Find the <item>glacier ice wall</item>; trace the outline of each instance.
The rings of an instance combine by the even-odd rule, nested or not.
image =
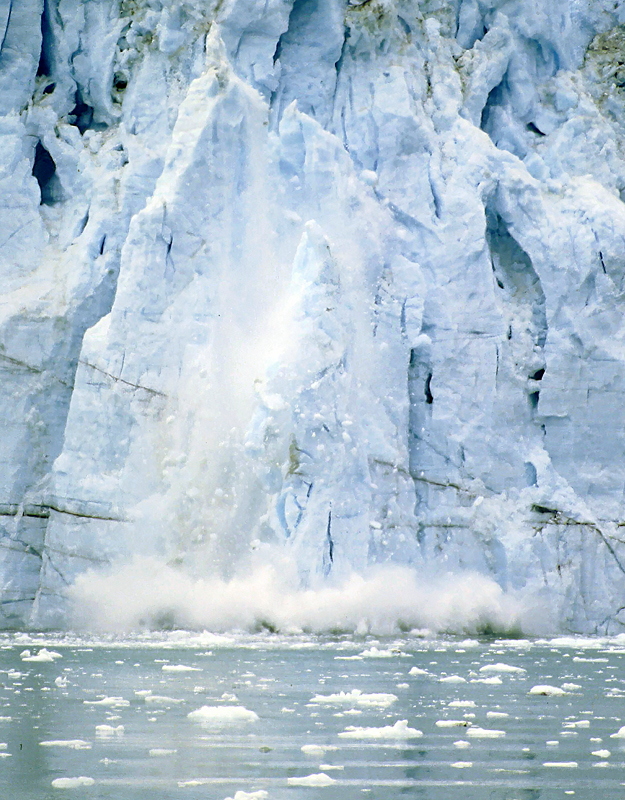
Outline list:
[[[481,573],[506,592],[541,598],[561,628],[615,632],[625,624],[625,321],[625,3],[604,0],[465,0],[3,0],[0,6],[1,319],[0,564],[3,624],[63,625],[74,580],[141,555],[159,560],[192,580],[211,574],[226,582],[246,573],[255,558],[286,556],[303,588],[333,585],[385,563],[408,565],[417,577]]]

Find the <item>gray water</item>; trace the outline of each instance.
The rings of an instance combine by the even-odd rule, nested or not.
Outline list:
[[[40,800],[63,797],[126,800],[163,800],[171,798],[223,800],[239,791],[274,800],[334,800],[416,798],[435,800],[491,798],[515,800],[594,796],[603,800],[625,797],[625,738],[612,738],[625,722],[625,638],[525,641],[433,639],[411,636],[390,640],[350,637],[280,637],[272,634],[221,636],[175,632],[118,641],[14,634],[0,635],[0,797],[12,800]],[[423,735],[413,738],[353,738],[340,734],[364,735],[349,728],[375,728],[377,737],[389,737],[402,730],[401,720]],[[204,706],[231,710],[206,713],[224,717],[201,724],[188,714]],[[544,683],[566,692],[560,696],[531,695],[531,688]],[[299,785],[298,779],[321,774],[334,781],[326,786]],[[26,661],[42,652],[50,661]]]

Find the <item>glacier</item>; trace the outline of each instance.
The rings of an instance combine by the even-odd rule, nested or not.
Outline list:
[[[185,0],[1,0],[0,117],[1,250],[0,622],[7,627],[64,627],[98,604],[128,624],[299,625],[359,628],[390,595],[401,593],[396,615],[410,625],[488,629],[489,621],[528,611],[518,624],[581,632],[618,633],[625,616],[625,3],[601,0]],[[217,620],[201,611],[217,601],[229,607]],[[245,593],[260,599],[232,611]],[[444,595],[447,611],[427,612]]]

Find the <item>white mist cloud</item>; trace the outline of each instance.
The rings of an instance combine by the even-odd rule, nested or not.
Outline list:
[[[467,572],[438,578],[424,578],[408,567],[390,566],[377,568],[364,575],[353,574],[340,584],[325,584],[314,589],[297,588],[292,569],[285,563],[258,565],[245,574],[226,580],[214,577],[198,579],[181,570],[150,558],[136,558],[131,562],[104,573],[91,572],[80,576],[71,590],[75,626],[123,632],[144,627],[175,627],[216,631],[255,630],[261,627],[287,632],[306,631],[320,633],[338,631],[383,635],[416,628],[425,628],[439,632],[469,633],[520,630],[526,633],[542,633],[551,630],[548,613],[533,597],[504,592],[496,582],[485,576]]]

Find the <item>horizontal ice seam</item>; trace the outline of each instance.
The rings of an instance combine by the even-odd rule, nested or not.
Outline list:
[[[17,516],[21,513],[23,517],[49,518],[51,511],[76,517],[121,522],[126,521],[123,517],[117,516],[90,513],[62,508],[52,504],[27,504],[22,507],[18,504],[14,503],[0,503],[0,516]]]

